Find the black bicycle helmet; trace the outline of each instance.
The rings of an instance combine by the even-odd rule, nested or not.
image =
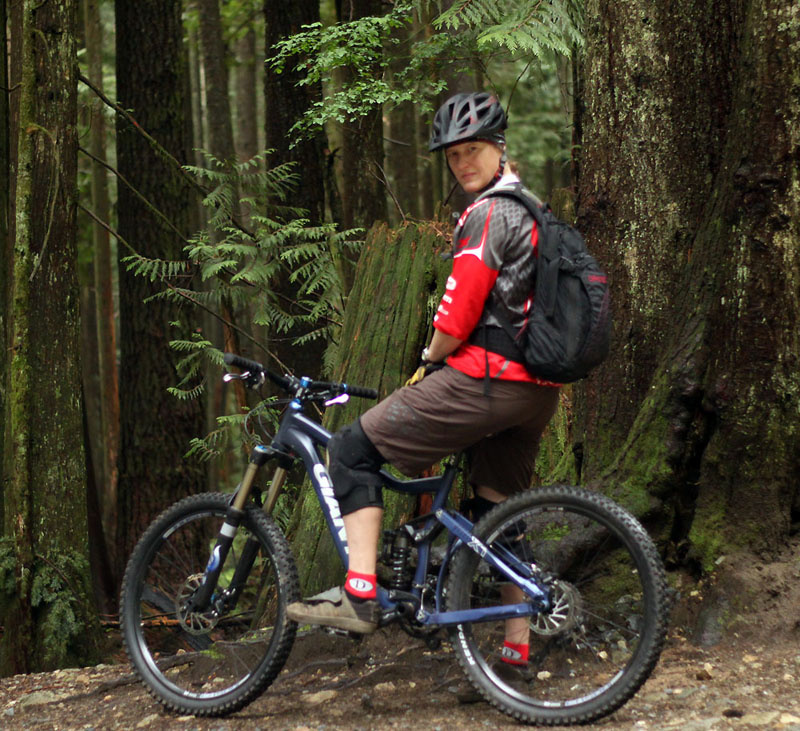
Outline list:
[[[507,127],[507,121],[502,106],[493,94],[486,92],[456,94],[450,98],[439,108],[434,118],[432,132],[429,144],[429,151],[434,151],[450,145],[475,139],[485,139],[501,145],[505,143],[503,132]]]

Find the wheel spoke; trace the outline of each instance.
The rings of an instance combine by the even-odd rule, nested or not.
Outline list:
[[[262,512],[252,507],[246,514],[220,572],[218,584],[207,608],[194,612],[191,599],[203,582],[203,567],[227,513],[228,495],[199,495],[180,502],[156,521],[134,551],[125,578],[122,603],[123,636],[133,665],[154,695],[172,709],[201,715],[227,713],[242,706],[268,685],[280,670],[294,638],[295,626],[285,618],[284,606],[298,597],[297,576],[285,540],[274,524]],[[259,552],[233,603],[228,588],[247,538],[255,538]]]
[[[586,721],[607,714],[626,701],[645,680],[657,660],[665,633],[666,621],[663,569],[650,539],[632,517],[604,497],[575,488],[549,488],[513,497],[492,511],[475,527],[475,532],[488,546],[497,542],[533,568],[539,582],[550,590],[551,609],[532,616],[526,627],[519,619],[467,625],[454,630],[468,641],[453,642],[460,661],[472,682],[487,693],[498,708],[523,720],[548,724]],[[522,591],[510,585],[503,591],[501,577],[473,552],[461,551],[452,564],[448,589],[448,609],[483,608],[511,602],[509,597]],[[529,645],[528,666],[511,666],[500,659],[504,640],[511,638],[515,644]]]

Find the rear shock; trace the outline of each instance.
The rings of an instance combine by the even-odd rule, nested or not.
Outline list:
[[[384,561],[390,570],[389,589],[399,591],[409,591],[411,584],[412,571],[410,563],[413,547],[409,531],[413,530],[408,526],[402,526],[395,531],[384,531]]]

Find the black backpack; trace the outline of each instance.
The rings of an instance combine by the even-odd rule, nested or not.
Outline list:
[[[606,275],[588,251],[579,232],[555,216],[548,205],[543,205],[518,183],[488,191],[485,197],[506,196],[519,201],[534,216],[538,229],[538,251],[535,279],[533,308],[526,325],[520,332],[514,330],[505,314],[491,306],[491,311],[520,350],[527,370],[536,377],[559,383],[568,383],[586,377],[592,369],[603,361],[608,354],[611,330],[610,297]]]

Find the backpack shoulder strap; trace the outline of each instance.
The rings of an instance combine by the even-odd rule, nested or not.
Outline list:
[[[511,198],[517,201],[526,208],[535,220],[539,232],[538,241],[538,258],[550,261],[558,256],[558,251],[554,248],[555,244],[548,235],[548,226],[545,214],[550,208],[530,191],[523,186],[521,181],[507,185],[493,188],[479,196],[477,200],[490,197],[501,196]]]
[[[501,196],[514,199],[526,208],[532,215],[539,230],[539,240],[542,240],[542,228],[543,218],[538,206],[532,201],[537,200],[531,193],[529,197],[523,191],[523,187],[520,182],[505,186],[492,188],[479,196],[476,201],[493,197]],[[498,307],[487,302],[486,307],[495,317],[512,342],[516,344],[519,333],[516,332],[502,307]],[[484,348],[488,350],[488,333],[484,330]],[[538,261],[536,286],[537,290],[539,283]],[[488,361],[487,363],[487,378],[488,376]]]
[[[538,234],[535,291],[535,298],[538,307],[542,307],[551,317],[555,308],[560,254],[556,237],[550,235],[548,216],[552,218],[549,206],[543,203],[519,182],[508,185],[492,188],[480,197],[506,196],[515,199],[529,211],[537,224]],[[506,318],[493,307],[493,312],[507,331]]]

